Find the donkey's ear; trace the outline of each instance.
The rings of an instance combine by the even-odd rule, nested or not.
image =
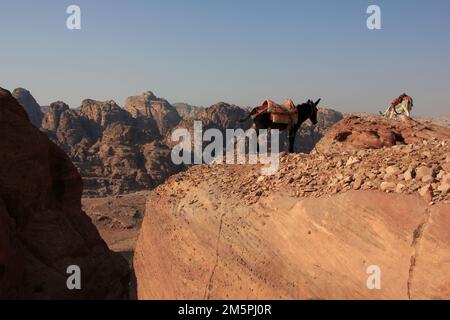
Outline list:
[[[321,100],[322,99],[318,99],[315,103],[315,107],[317,107],[319,104]]]

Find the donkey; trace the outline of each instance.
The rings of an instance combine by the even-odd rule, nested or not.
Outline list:
[[[261,129],[277,129],[281,131],[288,130],[289,148],[289,153],[294,153],[294,147],[296,134],[299,129],[304,122],[308,119],[315,125],[318,123],[317,117],[318,111],[317,107],[322,99],[320,99],[315,102],[309,100],[305,103],[296,106],[298,117],[298,122],[294,125],[287,124],[281,123],[274,123],[272,120],[269,112],[263,112],[261,113],[259,109],[255,108],[250,112],[248,116],[240,120],[240,122],[244,122],[249,119],[253,119],[258,137]]]

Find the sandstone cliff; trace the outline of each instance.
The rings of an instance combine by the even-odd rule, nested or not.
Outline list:
[[[130,272],[126,262],[121,256],[110,251],[87,216],[81,209],[80,199],[82,190],[81,177],[66,155],[42,133],[31,124],[25,111],[7,90],[0,89],[0,195],[0,298],[5,299],[114,299],[127,298]],[[67,289],[66,282],[68,276],[65,271],[69,265],[79,265],[82,273],[82,290],[71,291]]]

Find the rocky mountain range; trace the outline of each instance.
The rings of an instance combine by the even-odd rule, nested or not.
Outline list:
[[[172,105],[166,100],[149,91],[127,98],[123,109],[113,101],[96,101],[88,98],[82,102],[81,106],[75,109],[60,101],[53,103],[44,109],[44,113],[29,92],[24,89],[15,89],[16,96],[34,122],[54,142],[66,152],[83,177],[84,195],[97,197],[123,194],[152,189],[174,174],[186,169],[186,166],[173,164],[170,158],[171,148],[178,142],[172,142],[171,133],[178,128],[186,128],[192,132],[194,120],[202,121],[203,129],[216,128],[223,132],[228,128],[239,128],[248,129],[251,125],[251,120],[243,124],[238,122],[248,111],[237,106],[222,102],[208,108],[196,107],[185,104]],[[310,124],[306,124],[299,133],[296,145],[296,151],[309,152],[320,139],[327,129],[342,118],[342,114],[330,109],[320,109],[320,123],[314,127]],[[282,134],[282,148],[287,148],[287,136]]]
[[[130,98],[127,102],[126,109],[121,108],[113,101],[102,102],[88,99],[84,100],[78,112],[70,108],[62,102],[53,103],[45,114],[41,129],[66,152],[78,168],[83,178],[84,188],[84,194],[94,196],[128,193],[154,187],[166,179],[170,175],[183,169],[172,164],[170,160],[170,150],[158,141],[164,131],[159,131],[162,127],[179,121],[177,112],[166,103],[145,92],[142,96]]]

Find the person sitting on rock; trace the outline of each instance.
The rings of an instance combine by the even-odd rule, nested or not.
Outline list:
[[[402,114],[406,114],[406,116],[410,118],[410,113],[412,109],[413,105],[413,99],[405,93],[401,95],[392,102],[390,107],[383,113],[380,113],[384,116],[391,119],[397,116]]]

